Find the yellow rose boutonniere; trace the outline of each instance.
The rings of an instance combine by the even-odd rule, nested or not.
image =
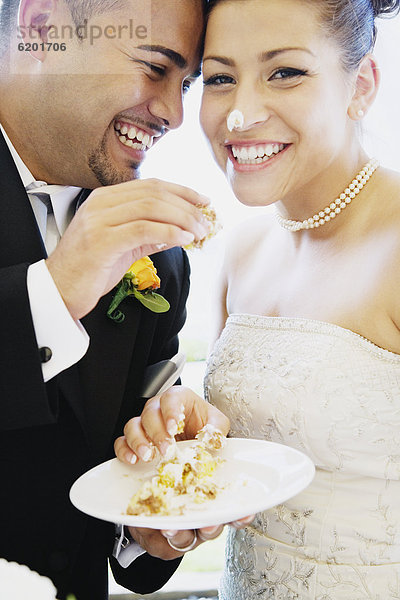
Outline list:
[[[162,296],[153,291],[160,287],[160,280],[152,260],[147,256],[136,261],[125,274],[118,285],[114,296],[107,312],[108,317],[118,323],[124,321],[125,317],[124,313],[118,310],[118,306],[127,296],[132,295],[151,311],[157,313],[163,313],[168,311],[170,307],[169,302]]]

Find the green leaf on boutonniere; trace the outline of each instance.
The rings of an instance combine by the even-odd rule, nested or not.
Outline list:
[[[133,293],[136,299],[140,302],[147,308],[153,312],[158,313],[163,313],[168,311],[170,307],[169,302],[162,296],[150,290],[151,291],[140,292],[134,288]]]

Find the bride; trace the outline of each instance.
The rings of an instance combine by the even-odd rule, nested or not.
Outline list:
[[[234,232],[226,249],[223,284],[219,292],[219,319],[215,345],[209,360],[205,384],[206,398],[230,418],[232,436],[258,438],[287,444],[308,454],[317,466],[315,479],[306,490],[284,504],[257,515],[251,525],[243,529],[229,528],[221,600],[283,599],[320,600],[400,599],[400,321],[399,296],[400,268],[400,176],[386,169],[366,154],[360,142],[360,123],[373,103],[379,84],[379,71],[371,53],[375,39],[375,18],[399,9],[399,0],[211,0],[204,52],[204,94],[200,119],[216,160],[228,178],[239,201],[250,206],[275,205],[275,213],[254,218]],[[120,459],[150,439],[159,442],[167,436],[166,422],[178,416],[182,397],[188,417],[203,402],[189,390],[174,388],[169,393],[150,402],[152,417],[126,426],[125,438],[115,444]]]

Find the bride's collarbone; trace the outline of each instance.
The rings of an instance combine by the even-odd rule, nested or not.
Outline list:
[[[227,303],[229,313],[246,313],[274,317],[303,318],[332,323],[359,334],[379,346],[400,354],[400,333],[392,314],[392,308],[398,302],[393,297],[393,286],[394,264],[392,269],[390,256],[382,249],[366,254],[361,251],[349,255],[347,260],[328,259],[309,261],[298,260],[290,262],[278,253],[269,257],[253,257],[229,275]]]

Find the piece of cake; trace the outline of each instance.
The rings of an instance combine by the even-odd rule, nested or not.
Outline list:
[[[216,212],[213,207],[209,206],[201,206],[200,209],[209,223],[210,223],[211,228],[209,232],[205,237],[200,240],[193,242],[184,247],[185,250],[200,249],[202,248],[204,244],[218,233],[222,227],[219,221],[218,221]]]
[[[129,502],[127,514],[134,515],[176,515],[183,514],[185,509],[196,507],[208,500],[216,498],[221,486],[214,477],[221,460],[218,456],[213,456],[213,452],[222,448],[226,439],[221,432],[210,425],[206,425],[197,435],[195,440],[189,445],[180,446],[176,443],[171,444],[166,456],[161,459],[157,467],[157,474],[149,480],[145,481]]]

